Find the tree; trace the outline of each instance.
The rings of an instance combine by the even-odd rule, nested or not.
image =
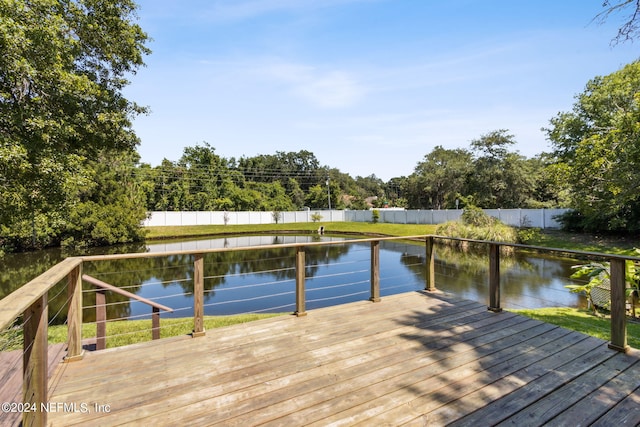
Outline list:
[[[454,208],[456,199],[463,190],[469,174],[472,170],[472,155],[468,150],[460,149],[446,149],[441,146],[436,146],[429,154],[425,155],[424,160],[418,163],[413,173],[409,178],[409,193],[407,197],[412,208],[428,208],[437,209]]]
[[[637,37],[640,30],[640,0],[622,0],[616,3],[610,0],[604,0],[603,3],[605,10],[597,15],[594,19],[602,23],[606,21],[611,16],[625,10],[632,10],[624,19],[624,22],[618,30],[617,34],[612,40],[612,45],[621,42],[631,41]]]
[[[82,187],[79,197],[67,200],[65,209],[68,213],[65,229],[61,232],[64,246],[101,246],[142,240],[145,232],[139,225],[146,216],[144,189],[134,172],[134,165],[140,157],[133,149],[127,153],[103,151],[98,157],[90,162],[91,184]]]
[[[143,65],[143,56],[149,52],[145,45],[147,36],[134,21],[136,5],[132,0],[72,0],[64,1],[36,0],[1,0],[0,5],[0,197],[3,201],[0,216],[0,244],[6,243],[5,230],[22,229],[25,221],[32,224],[33,237],[38,234],[36,228],[42,220],[46,223],[48,236],[61,235],[66,225],[64,207],[74,206],[73,200],[91,175],[92,160],[107,152],[131,152],[139,142],[131,127],[131,118],[146,110],[123,97],[122,90],[128,83],[126,77]],[[35,237],[30,242],[35,245],[53,243],[45,241],[38,243]]]
[[[490,132],[471,142],[472,149],[476,154],[473,164],[473,172],[469,175],[467,195],[472,195],[477,205],[483,208],[517,208],[526,207],[535,190],[534,172],[531,168],[532,164],[527,159],[516,152],[509,151],[508,147],[516,143],[515,138],[505,129],[501,129]]]
[[[577,210],[578,218],[573,218],[573,225],[586,230],[631,231],[640,231],[640,139],[640,62],[636,61],[609,75],[595,78],[589,81],[584,92],[577,96],[571,112],[561,112],[550,121],[552,127],[545,129],[548,138],[554,146],[557,161],[572,189],[570,206]]]

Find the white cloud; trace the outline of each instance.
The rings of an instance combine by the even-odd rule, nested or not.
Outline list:
[[[317,67],[305,65],[288,63],[275,63],[260,70],[266,76],[286,84],[289,88],[289,92],[315,106],[323,108],[343,108],[355,105],[366,95],[367,90],[351,73],[340,70],[323,70]]]

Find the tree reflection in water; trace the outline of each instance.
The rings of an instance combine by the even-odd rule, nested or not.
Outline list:
[[[272,248],[210,253],[204,255],[205,314],[231,314],[253,311],[293,311],[295,303],[295,248]],[[173,255],[165,257],[102,261],[85,263],[84,273],[143,297],[155,300],[176,310],[161,316],[190,317],[193,313],[193,255]],[[369,242],[347,245],[314,246],[305,248],[308,309],[354,301],[368,299],[370,269]],[[567,291],[563,286],[570,283],[571,267],[578,261],[527,253],[517,253],[500,259],[503,307],[583,306],[584,302],[580,296]],[[488,251],[463,252],[443,245],[436,245],[436,288],[463,298],[486,302],[488,285]],[[380,248],[381,296],[425,288],[424,245],[382,241]],[[63,258],[74,254],[51,250],[25,254],[10,254],[1,260],[0,291],[5,295],[25,283]],[[172,250],[176,244],[183,249],[209,247],[231,248],[241,246],[286,243],[319,241],[321,236],[260,236],[188,241],[108,248],[113,253]],[[107,291],[107,319],[120,319],[150,315],[150,307]],[[64,281],[50,291],[50,315],[55,323],[63,323],[66,317],[66,285]],[[84,283],[84,318],[87,323],[95,320],[95,294],[93,286]],[[343,239],[322,235],[323,240],[338,240]]]

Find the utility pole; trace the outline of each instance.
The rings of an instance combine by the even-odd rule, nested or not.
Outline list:
[[[328,207],[330,211],[331,209],[331,197],[329,183],[329,178],[328,176],[326,182],[328,194]]]

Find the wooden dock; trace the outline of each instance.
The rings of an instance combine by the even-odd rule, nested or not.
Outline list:
[[[630,425],[640,425],[640,351],[634,350],[626,354],[609,349],[604,341],[507,312],[493,313],[481,304],[453,299],[437,293],[413,292],[383,298],[378,304],[366,301],[309,311],[306,317],[285,316],[209,331],[202,338],[178,337],[89,353],[80,361],[59,365],[50,382],[50,401],[61,409],[48,414],[50,426],[93,425],[221,425],[225,426],[428,425]]]

